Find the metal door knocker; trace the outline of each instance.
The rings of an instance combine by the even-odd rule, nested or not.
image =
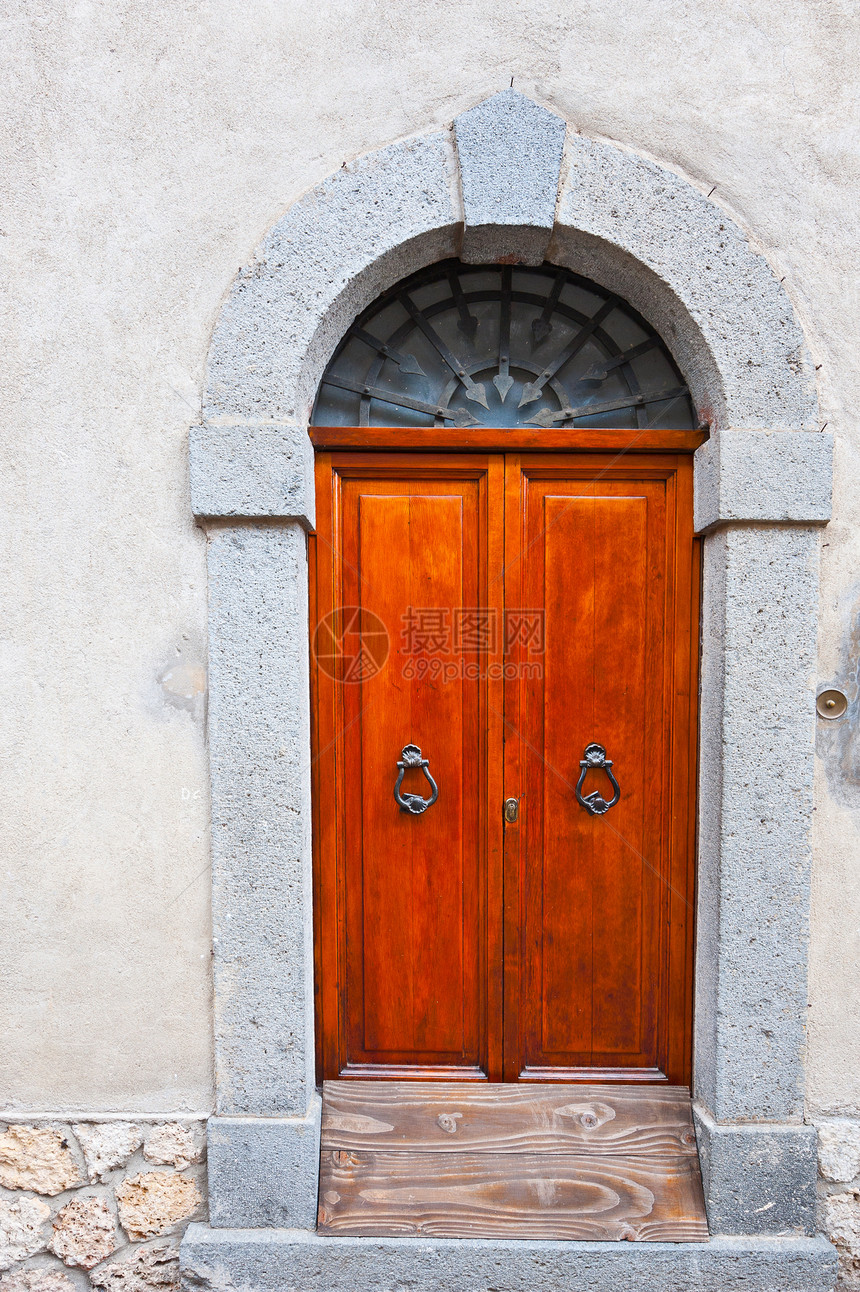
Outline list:
[[[429,760],[421,757],[421,748],[408,743],[402,750],[401,758],[397,763],[399,771],[394,790],[394,797],[401,811],[414,815],[420,815],[436,802],[438,795],[438,788],[428,769]],[[418,794],[410,793],[401,794],[400,789],[406,770],[416,768],[422,770],[431,788],[431,795],[427,800]]]
[[[620,787],[612,771],[613,761],[606,758],[606,750],[601,744],[591,743],[585,747],[584,757],[580,762],[581,772],[575,790],[577,801],[591,815],[603,815],[619,801],[621,794]],[[584,797],[581,792],[588,769],[601,769],[605,771],[614,789],[613,797],[607,802],[597,790]]]

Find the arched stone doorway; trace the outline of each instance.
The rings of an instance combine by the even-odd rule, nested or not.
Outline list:
[[[191,479],[194,512],[209,525],[212,793],[218,1115],[210,1125],[212,1229],[186,1238],[186,1261],[198,1270],[219,1259],[236,1278],[246,1258],[219,1238],[219,1227],[311,1226],[316,1175],[305,530],[314,524],[309,412],[322,371],[353,319],[396,280],[449,256],[472,262],[553,263],[590,278],[629,302],[667,342],[712,436],[696,456],[696,529],[704,538],[697,949],[694,1089],[711,1229],[715,1235],[770,1235],[683,1252],[665,1269],[656,1256],[636,1254],[638,1285],[676,1287],[695,1270],[703,1286],[730,1287],[731,1270],[794,1269],[796,1287],[825,1286],[830,1266],[826,1244],[785,1235],[814,1231],[815,1131],[803,1124],[803,1079],[818,528],[829,517],[830,443],[818,429],[811,365],[789,302],[767,265],[725,213],[679,177],[627,151],[570,134],[558,117],[508,90],[458,117],[453,131],[415,137],[357,161],[319,185],[284,216],[234,285],[213,338],[204,424],[192,430]],[[342,1270],[327,1256],[328,1286],[377,1278],[375,1260],[400,1277],[435,1278],[414,1254],[384,1254],[358,1247]],[[568,1271],[595,1259],[570,1244],[557,1258]],[[278,1263],[262,1234],[255,1278]],[[280,1249],[293,1270],[311,1248]]]

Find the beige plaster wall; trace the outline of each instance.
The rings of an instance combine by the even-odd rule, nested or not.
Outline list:
[[[851,0],[509,0],[340,0],[195,0],[18,0],[2,17],[2,229],[4,363],[0,366],[2,579],[2,864],[0,868],[0,1111],[200,1113],[212,1106],[205,737],[205,573],[203,536],[192,524],[187,498],[186,427],[197,418],[207,342],[228,284],[266,230],[296,197],[350,157],[436,124],[512,81],[587,133],[616,140],[682,171],[753,233],[794,301],[820,369],[822,418],[837,435],[836,519],[824,535],[821,676],[857,688],[850,636],[860,605],[858,298],[858,84],[860,17]],[[810,1013],[809,1101],[811,1112],[860,1113],[860,882],[860,755],[826,734],[819,782]]]

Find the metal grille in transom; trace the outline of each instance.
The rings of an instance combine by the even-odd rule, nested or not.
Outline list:
[[[470,267],[454,260],[440,263],[401,282],[373,304],[348,331],[323,375],[312,419],[314,425],[389,426],[560,426],[689,429],[698,424],[686,384],[660,336],[625,302],[589,280],[548,264],[539,268],[499,265]]]

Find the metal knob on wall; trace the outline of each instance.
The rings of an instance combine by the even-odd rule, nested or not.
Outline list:
[[[817,712],[820,717],[830,720],[840,718],[845,714],[848,704],[846,695],[837,688],[827,688],[817,695],[816,706]]]

